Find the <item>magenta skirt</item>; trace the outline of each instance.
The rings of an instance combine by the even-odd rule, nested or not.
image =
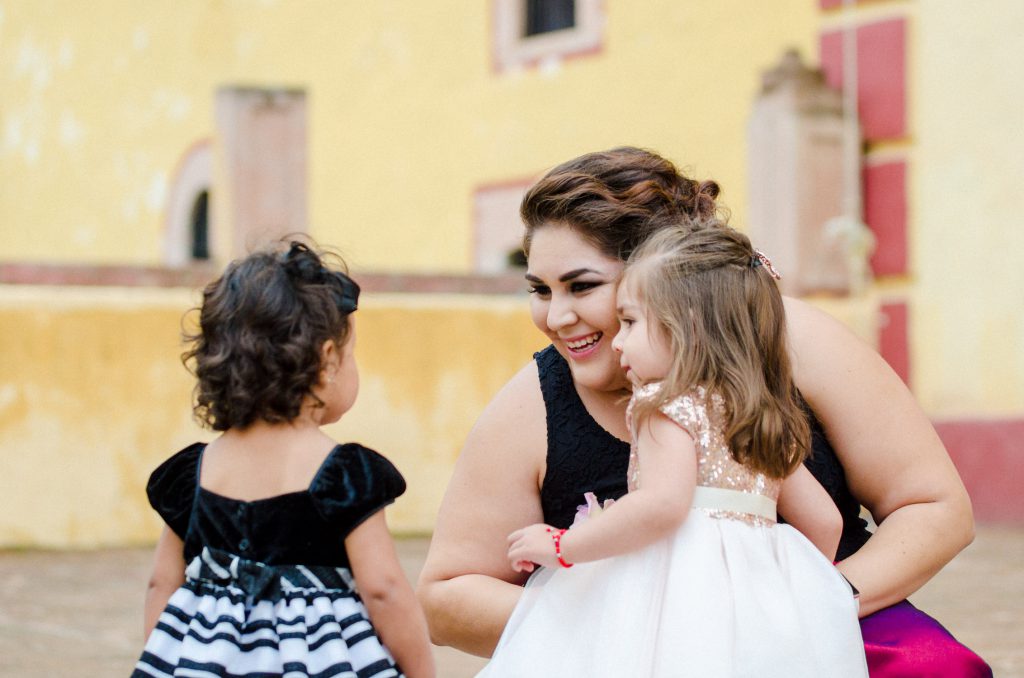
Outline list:
[[[992,670],[978,655],[957,641],[941,624],[906,601],[878,611],[860,620],[870,678],[992,678]]]

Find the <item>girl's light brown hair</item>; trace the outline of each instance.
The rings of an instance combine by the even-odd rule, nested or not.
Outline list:
[[[654,398],[638,401],[634,407],[634,430],[639,421],[676,397],[699,385],[724,398],[727,412],[726,439],[735,460],[770,477],[783,478],[794,470],[808,455],[810,436],[807,422],[793,378],[787,347],[785,317],[780,292],[770,272],[756,259],[748,237],[714,220],[696,226],[692,222],[658,230],[636,249],[626,266],[625,281],[647,311],[650,331],[663,331],[673,353],[673,364]]]

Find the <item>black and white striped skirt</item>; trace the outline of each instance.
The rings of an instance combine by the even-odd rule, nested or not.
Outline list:
[[[147,642],[132,677],[239,677],[260,678],[273,676],[296,677],[395,678],[403,675],[377,636],[347,568],[288,566],[270,566],[206,548],[186,569],[186,583],[173,594]]]

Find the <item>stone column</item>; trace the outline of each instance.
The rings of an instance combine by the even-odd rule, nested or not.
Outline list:
[[[841,93],[826,86],[822,73],[803,64],[797,51],[788,51],[777,66],[764,73],[761,90],[755,102],[748,126],[749,182],[749,233],[754,245],[770,256],[783,277],[781,283],[784,293],[797,296],[821,293],[844,296],[862,290],[867,276],[866,260],[873,246],[871,235],[855,215],[843,214],[843,110]]]
[[[217,222],[227,224],[227,228],[215,235],[219,252],[231,252],[233,256],[246,253],[264,243],[290,233],[307,231],[307,130],[305,93],[300,90],[224,87],[217,91],[217,123],[223,183],[214,197],[218,213],[225,217]]]

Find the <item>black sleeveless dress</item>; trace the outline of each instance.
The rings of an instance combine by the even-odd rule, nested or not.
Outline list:
[[[620,498],[627,493],[627,470],[630,445],[612,435],[597,423],[586,409],[575,388],[568,364],[552,345],[534,355],[546,410],[548,438],[547,467],[541,490],[541,502],[545,522],[562,529],[571,525],[585,492],[592,491],[601,501]],[[836,558],[842,560],[857,551],[870,537],[866,522],[860,516],[860,506],[847,487],[844,472],[818,421],[808,408],[808,417],[812,433],[812,452],[805,464],[832,497],[842,515],[843,530]]]

